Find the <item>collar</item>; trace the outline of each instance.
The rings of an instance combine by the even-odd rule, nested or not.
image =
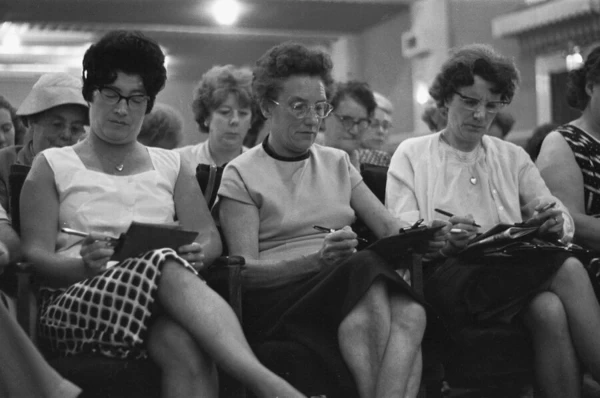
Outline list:
[[[263,148],[268,155],[277,160],[281,161],[292,162],[300,161],[310,158],[310,151],[298,156],[291,157],[287,157],[277,154],[271,146],[269,146],[268,141],[269,135],[266,136],[262,143]]]

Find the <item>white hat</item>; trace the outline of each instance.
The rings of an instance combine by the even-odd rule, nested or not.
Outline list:
[[[49,73],[41,76],[38,81],[34,84],[30,92],[21,104],[17,111],[17,115],[22,116],[26,116],[36,114],[54,107],[70,104],[81,105],[88,109],[88,104],[84,99],[82,93],[82,85],[79,79],[67,73]]]

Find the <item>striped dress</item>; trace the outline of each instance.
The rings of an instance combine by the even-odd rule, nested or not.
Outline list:
[[[584,131],[570,124],[558,127],[557,131],[563,136],[573,152],[577,163],[583,175],[585,208],[587,215],[600,214],[600,141],[596,138]]]

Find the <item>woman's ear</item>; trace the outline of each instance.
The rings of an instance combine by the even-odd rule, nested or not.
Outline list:
[[[259,105],[260,111],[265,119],[270,119],[271,115],[271,106],[270,108],[271,103],[267,100],[264,100],[259,103]]]
[[[589,81],[587,83],[586,81],[585,88],[586,94],[590,97],[592,97],[593,93],[594,87],[596,84],[596,83]]]

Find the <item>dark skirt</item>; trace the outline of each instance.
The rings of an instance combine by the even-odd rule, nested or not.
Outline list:
[[[393,269],[402,268],[404,264],[390,264],[374,252],[365,250],[357,253],[344,262],[334,267],[327,267],[315,275],[298,282],[273,289],[264,289],[249,291],[244,294],[244,329],[251,343],[273,340],[297,342],[306,347],[319,357],[343,391],[355,389],[353,380],[342,358],[338,343],[338,328],[341,322],[367,291],[377,278],[385,280],[390,291],[408,295],[418,302],[424,304],[422,299]]]
[[[426,300],[440,316],[452,337],[468,326],[484,322],[511,322],[523,309],[532,298],[549,287],[553,276],[570,255],[566,253],[539,252],[534,254],[520,255],[507,258],[484,258],[474,259],[452,258],[433,266],[425,275],[424,291]]]

